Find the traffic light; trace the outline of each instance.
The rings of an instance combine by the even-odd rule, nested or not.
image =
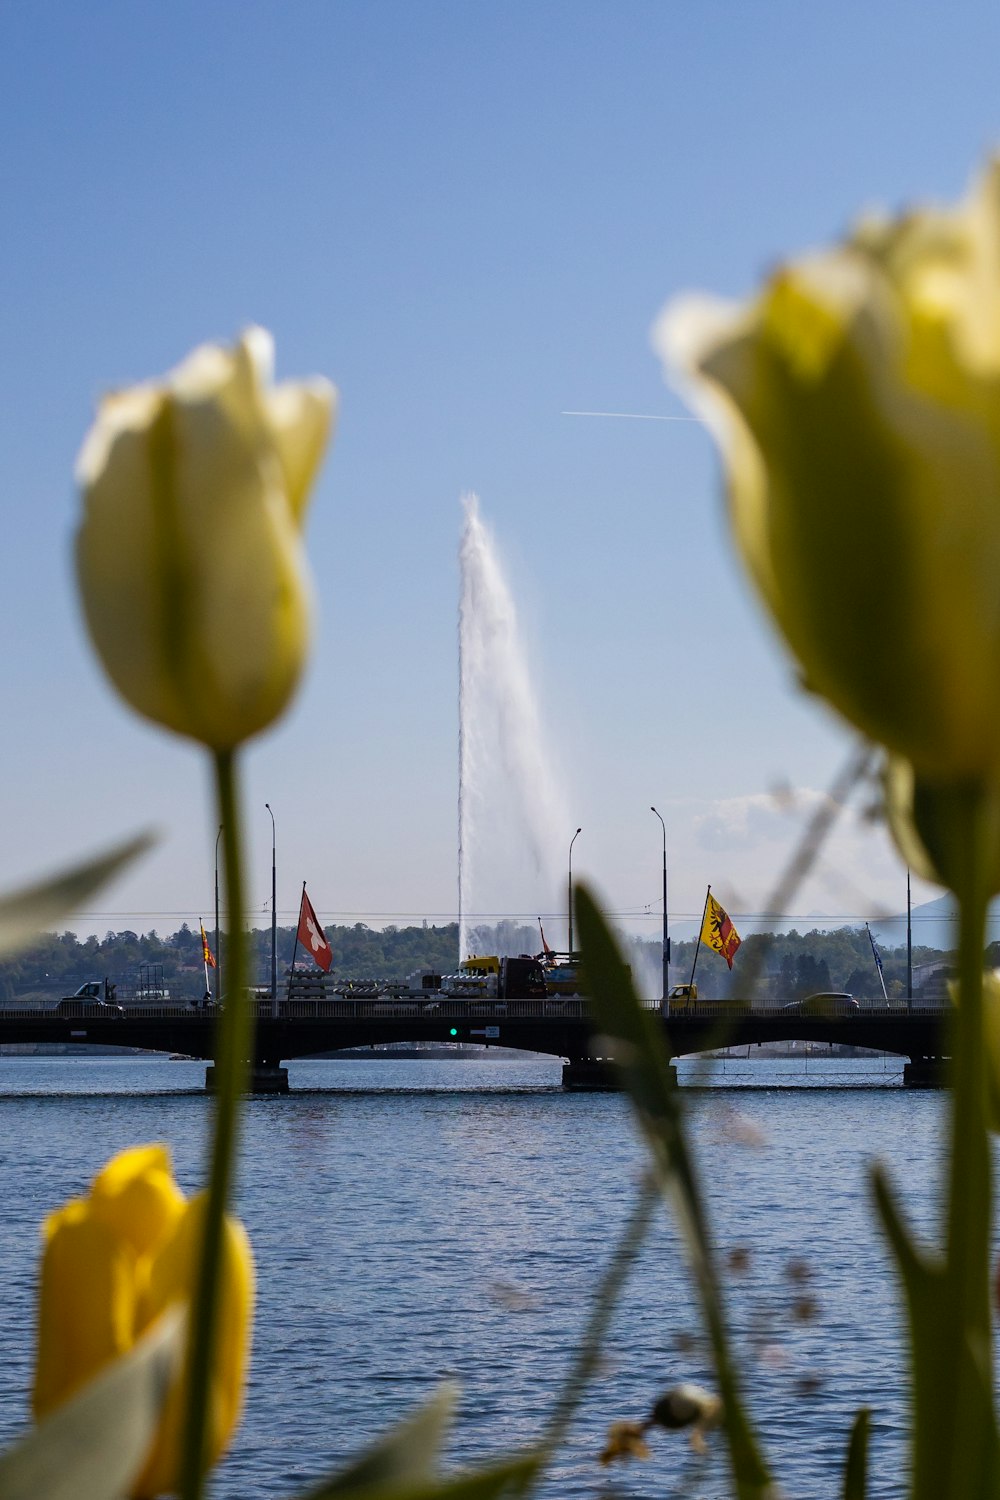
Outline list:
[[[458,1031],[457,1027],[453,1026],[449,1029],[449,1035],[453,1038],[458,1037]]]

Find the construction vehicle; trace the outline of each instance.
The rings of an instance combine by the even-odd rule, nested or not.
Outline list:
[[[671,987],[668,998],[664,1005],[664,1013],[669,1014],[681,1013],[698,1002],[698,984],[690,984],[677,984]]]
[[[509,957],[491,956],[471,956],[460,963],[458,975],[442,975],[441,990],[443,994],[456,998],[543,999],[547,993],[546,981],[543,967],[537,958],[522,954]]]

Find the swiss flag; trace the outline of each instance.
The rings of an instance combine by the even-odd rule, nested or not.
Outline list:
[[[310,954],[324,971],[329,971],[333,960],[333,953],[314,911],[311,903],[303,886],[298,927],[298,941]]]

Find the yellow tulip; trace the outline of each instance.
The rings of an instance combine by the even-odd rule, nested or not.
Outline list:
[[[286,706],[301,673],[310,632],[311,592],[301,535],[308,495],[331,429],[336,393],[325,380],[271,386],[272,342],[264,329],[249,329],[233,350],[203,345],[161,383],[144,384],[105,398],[76,465],[85,509],[75,552],[86,623],[105,669],[122,696],[144,716],[218,750],[228,750],[270,724]]]
[[[160,1314],[177,1302],[189,1302],[194,1292],[205,1199],[185,1200],[174,1180],[167,1148],[151,1144],[120,1153],[95,1177],[88,1197],[73,1200],[46,1220],[39,1303],[38,1342],[33,1401],[34,1414],[40,1419],[92,1379],[105,1364],[129,1351]],[[253,1268],[249,1243],[239,1222],[226,1220],[219,1314],[218,1364],[211,1381],[208,1426],[209,1461],[214,1463],[225,1449],[240,1415],[249,1351],[249,1335],[253,1298]],[[177,1489],[186,1381],[181,1378],[170,1393],[154,1446],[131,1492],[139,1500]]]
[[[690,297],[665,310],[655,340],[722,447],[735,538],[763,599],[801,666],[806,683],[863,732],[909,762],[918,777],[938,785],[995,780],[1000,772],[1000,249],[1000,162],[994,162],[965,202],[952,211],[914,211],[896,220],[870,218],[840,246],[777,269],[755,300],[738,307]]]

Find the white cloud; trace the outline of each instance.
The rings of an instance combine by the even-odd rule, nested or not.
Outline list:
[[[748,850],[778,841],[787,842],[795,833],[797,827],[823,803],[830,801],[826,793],[807,788],[758,793],[715,800],[692,820],[696,845],[704,849],[725,851]]]

